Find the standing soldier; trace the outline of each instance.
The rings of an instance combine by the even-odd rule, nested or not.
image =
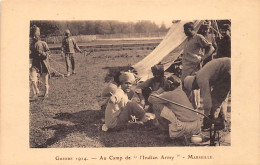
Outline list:
[[[63,52],[61,52],[62,54],[65,53],[65,57],[67,72],[66,77],[70,76],[70,70],[72,70],[72,74],[73,74],[77,73],[75,71],[75,64],[74,57],[75,49],[82,53],[82,51],[78,46],[75,41],[70,35],[71,35],[69,30],[67,29],[65,32],[65,37],[62,42],[62,46],[61,51]]]
[[[183,66],[181,78],[182,82],[183,82],[186,77],[187,76],[195,74],[200,68],[202,62],[213,53],[214,49],[211,43],[206,40],[203,35],[197,34],[194,30],[194,24],[191,22],[184,24],[184,32],[187,37],[187,41],[185,46],[184,48],[182,64]],[[194,90],[191,92],[187,94],[191,97],[191,101],[195,109],[199,108],[200,106],[200,95],[199,90]],[[203,50],[205,50],[205,54],[204,52]]]
[[[217,51],[217,54],[215,58],[229,57],[230,59],[231,55],[231,29],[229,24],[225,24],[223,27],[223,38],[220,39],[219,44],[218,42],[219,47]]]
[[[30,69],[30,77],[32,82],[33,98],[35,99],[37,98],[39,94],[39,90],[37,85],[38,79],[37,75],[40,74],[40,76],[43,80],[43,82],[45,86],[45,92],[44,96],[45,98],[48,97],[49,86],[48,82],[49,74],[50,74],[49,67],[49,61],[50,51],[46,42],[40,40],[40,28],[34,25],[31,32],[32,42],[30,45],[30,58],[32,62],[32,65]]]

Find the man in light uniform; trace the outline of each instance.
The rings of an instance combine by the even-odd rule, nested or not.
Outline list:
[[[62,41],[62,43],[61,54],[65,53],[65,60],[66,64],[67,72],[66,76],[70,76],[71,71],[72,69],[72,74],[75,74],[75,61],[74,59],[75,49],[80,52],[82,53],[82,51],[78,46],[74,39],[75,38],[72,38],[69,30],[67,29],[65,32],[65,36],[66,36]]]
[[[185,45],[183,54],[182,65],[183,65],[181,78],[182,82],[183,82],[186,76],[192,75],[196,73],[201,67],[201,62],[208,57],[213,53],[214,49],[211,43],[206,40],[202,35],[198,34],[195,33],[194,28],[194,24],[191,22],[184,24],[184,31],[187,37],[187,41]],[[192,96],[189,96],[192,98],[190,98],[193,105],[195,109],[199,108],[200,106],[200,97],[199,90],[195,90],[190,93],[187,94]],[[204,55],[204,51],[205,49],[205,53]]]
[[[143,108],[137,100],[133,98],[130,101],[127,94],[130,92],[133,82],[134,84],[135,78],[133,74],[128,72],[123,72],[119,77],[120,86],[119,87],[114,84],[111,84],[104,89],[102,93],[102,97],[107,97],[109,98],[107,106],[105,110],[105,123],[102,128],[103,131],[107,131],[109,129],[114,129],[119,128],[124,125],[131,119],[131,115],[135,116],[143,122],[145,122],[149,120],[150,114],[146,113],[145,112]]]

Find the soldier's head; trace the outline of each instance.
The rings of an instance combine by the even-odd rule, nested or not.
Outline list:
[[[179,77],[178,77],[174,75],[173,75],[169,77],[168,76],[166,83],[164,85],[164,90],[167,91],[171,91],[179,87],[182,83]]]
[[[65,36],[67,37],[71,36],[69,35],[71,34],[69,29],[65,30]]]
[[[194,29],[194,23],[193,22],[189,22],[185,24],[184,25],[184,32],[187,37],[191,37],[195,34]]]
[[[156,65],[155,65],[152,67],[151,68],[155,81],[161,81],[164,76],[164,66],[162,64],[158,64]]]
[[[205,35],[209,33],[210,25],[208,24],[205,24],[201,25],[201,34],[204,35]]]
[[[223,27],[223,35],[229,35],[230,37],[231,33],[231,28],[229,24],[224,24]]]
[[[40,40],[40,28],[35,25],[34,24],[31,28],[30,34],[31,33],[30,35],[34,41]]]
[[[135,77],[133,73],[128,72],[124,72],[120,74],[119,79],[120,84],[123,91],[126,93],[130,92],[132,86],[135,81]]]

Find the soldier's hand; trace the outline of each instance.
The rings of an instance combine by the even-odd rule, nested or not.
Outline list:
[[[115,104],[117,104],[118,99],[117,98],[115,95],[112,95],[110,98],[109,102]]]

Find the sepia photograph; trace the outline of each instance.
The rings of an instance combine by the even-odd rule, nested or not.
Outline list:
[[[180,1],[176,0],[141,0],[123,1],[115,0],[97,1],[91,0],[31,1],[5,0],[1,2],[0,45],[1,98],[0,117],[0,164],[9,165],[35,164],[39,165],[110,164],[156,164],[245,165],[257,165],[260,161],[260,123],[259,107],[260,103],[259,87],[260,35],[260,4],[258,0],[219,1],[191,0]]]
[[[164,22],[157,24],[153,21],[144,20],[132,22],[112,21],[38,21],[30,21],[30,148],[61,148],[84,147],[145,147],[190,146],[230,146],[231,112],[231,20],[196,20],[192,21],[174,20],[166,25]]]

